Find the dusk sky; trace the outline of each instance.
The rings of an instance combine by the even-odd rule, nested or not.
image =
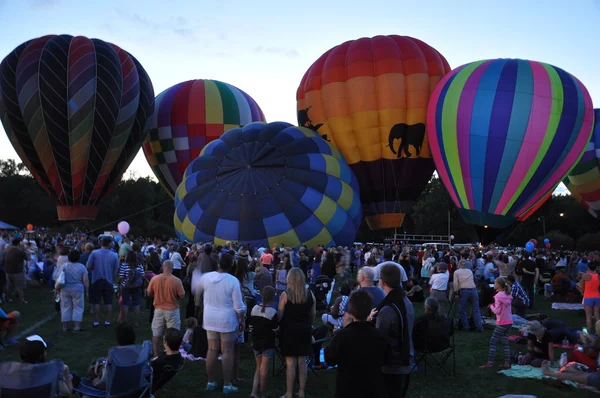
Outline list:
[[[5,56],[23,41],[49,34],[70,34],[97,38],[117,44],[135,56],[150,75],[156,93],[185,80],[201,78],[217,79],[234,85],[250,94],[261,107],[268,121],[281,120],[296,124],[296,89],[305,71],[324,51],[347,40],[368,36],[395,34],[413,36],[426,42],[443,54],[453,68],[472,61],[502,57],[532,59],[556,65],[576,76],[588,88],[593,100],[600,104],[600,53],[597,48],[600,35],[600,0],[581,0],[570,2],[558,0],[448,1],[396,1],[381,0],[365,2],[309,0],[290,2],[265,0],[243,1],[105,0],[101,1],[63,0],[0,0],[0,59]],[[138,176],[153,175],[141,150],[131,167]],[[0,158],[18,158],[0,125]]]

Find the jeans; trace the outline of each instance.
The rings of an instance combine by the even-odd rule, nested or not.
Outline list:
[[[532,280],[530,284],[529,282],[522,283],[522,286],[528,296],[530,301],[529,305],[529,309],[533,309],[534,305],[534,285]]]
[[[469,329],[469,324],[467,314],[467,308],[469,304],[471,305],[473,318],[474,318],[475,328],[478,330],[483,330],[482,319],[480,311],[478,293],[476,289],[460,289],[459,313],[459,317],[461,326],[464,329]]]

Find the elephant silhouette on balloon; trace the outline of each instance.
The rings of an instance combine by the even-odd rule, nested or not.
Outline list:
[[[388,138],[388,146],[394,155],[395,153],[399,159],[403,153],[408,158],[413,157],[409,150],[409,146],[412,145],[415,149],[416,153],[416,157],[420,157],[420,152],[425,133],[425,124],[419,123],[412,125],[408,125],[404,123],[400,123],[394,125],[391,129]],[[401,140],[397,152],[394,148],[394,140]]]

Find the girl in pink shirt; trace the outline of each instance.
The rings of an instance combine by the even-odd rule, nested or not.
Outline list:
[[[510,349],[508,335],[513,323],[512,318],[511,304],[512,298],[509,287],[505,278],[496,278],[494,286],[497,293],[494,297],[494,303],[489,306],[492,311],[496,314],[496,327],[493,332],[490,342],[490,348],[488,362],[479,368],[493,368],[497,343],[500,339],[504,348],[505,362],[501,369],[510,369]]]

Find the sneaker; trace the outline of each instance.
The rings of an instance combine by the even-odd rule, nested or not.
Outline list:
[[[106,327],[110,327],[111,325],[111,323],[110,322],[106,322],[105,320],[104,325]]]
[[[97,328],[101,325],[99,323],[95,322],[94,322],[92,326],[92,328]]]
[[[238,388],[232,385],[228,385],[223,387],[223,393],[225,394],[236,393],[238,392]]]
[[[206,391],[216,391],[218,387],[218,383],[216,382],[208,382],[206,386]]]

